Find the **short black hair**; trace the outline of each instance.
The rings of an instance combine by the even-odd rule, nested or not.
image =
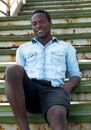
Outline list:
[[[51,17],[49,13],[47,11],[43,10],[37,10],[33,12],[31,17],[35,14],[40,13],[44,13],[49,22],[51,22]]]

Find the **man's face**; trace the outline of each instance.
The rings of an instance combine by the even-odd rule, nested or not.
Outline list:
[[[36,37],[39,39],[48,38],[46,37],[50,36],[51,32],[50,33],[51,27],[51,22],[49,22],[44,13],[37,13],[33,15],[31,19],[32,28]]]

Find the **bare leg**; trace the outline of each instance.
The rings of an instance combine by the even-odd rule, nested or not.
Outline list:
[[[51,128],[53,129],[51,130],[68,130],[67,125],[66,115],[67,113],[66,109],[62,106],[60,105],[55,105],[51,107],[48,109],[47,115],[47,119]]]
[[[20,130],[29,130],[29,127],[27,117],[25,105],[25,98],[23,88],[22,81],[23,83],[23,71],[22,67],[21,67],[18,65],[13,65],[15,66],[8,67],[5,72],[5,89],[6,95],[8,99],[12,109],[14,113],[16,119],[18,123]]]

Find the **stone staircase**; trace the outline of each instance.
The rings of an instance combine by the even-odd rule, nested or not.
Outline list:
[[[81,85],[74,89],[71,98],[72,103],[71,104],[71,112],[69,120],[68,119],[69,125],[69,130],[90,130],[91,128],[91,80],[91,28],[91,0],[64,0],[66,1],[58,0],[27,0],[27,3],[23,5],[23,6],[20,12],[19,12],[18,16],[6,17],[0,17],[0,130],[18,130],[18,125],[17,127],[16,122],[4,92],[4,81],[3,79],[5,67],[11,64],[15,64],[15,54],[18,47],[20,45],[30,40],[34,36],[31,28],[30,21],[31,14],[34,10],[39,9],[43,9],[48,11],[51,15],[53,24],[52,29],[52,35],[57,37],[58,39],[67,41],[69,42],[76,48],[77,52],[77,57],[78,61],[82,74],[82,80]],[[29,117],[29,121],[31,129],[32,130],[49,130],[49,129],[42,117],[42,115],[28,115]],[[72,102],[76,101],[76,103]],[[36,121],[36,126],[35,124]]]

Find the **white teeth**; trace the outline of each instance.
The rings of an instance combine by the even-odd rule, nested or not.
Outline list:
[[[39,30],[38,33],[40,33],[44,30]]]

